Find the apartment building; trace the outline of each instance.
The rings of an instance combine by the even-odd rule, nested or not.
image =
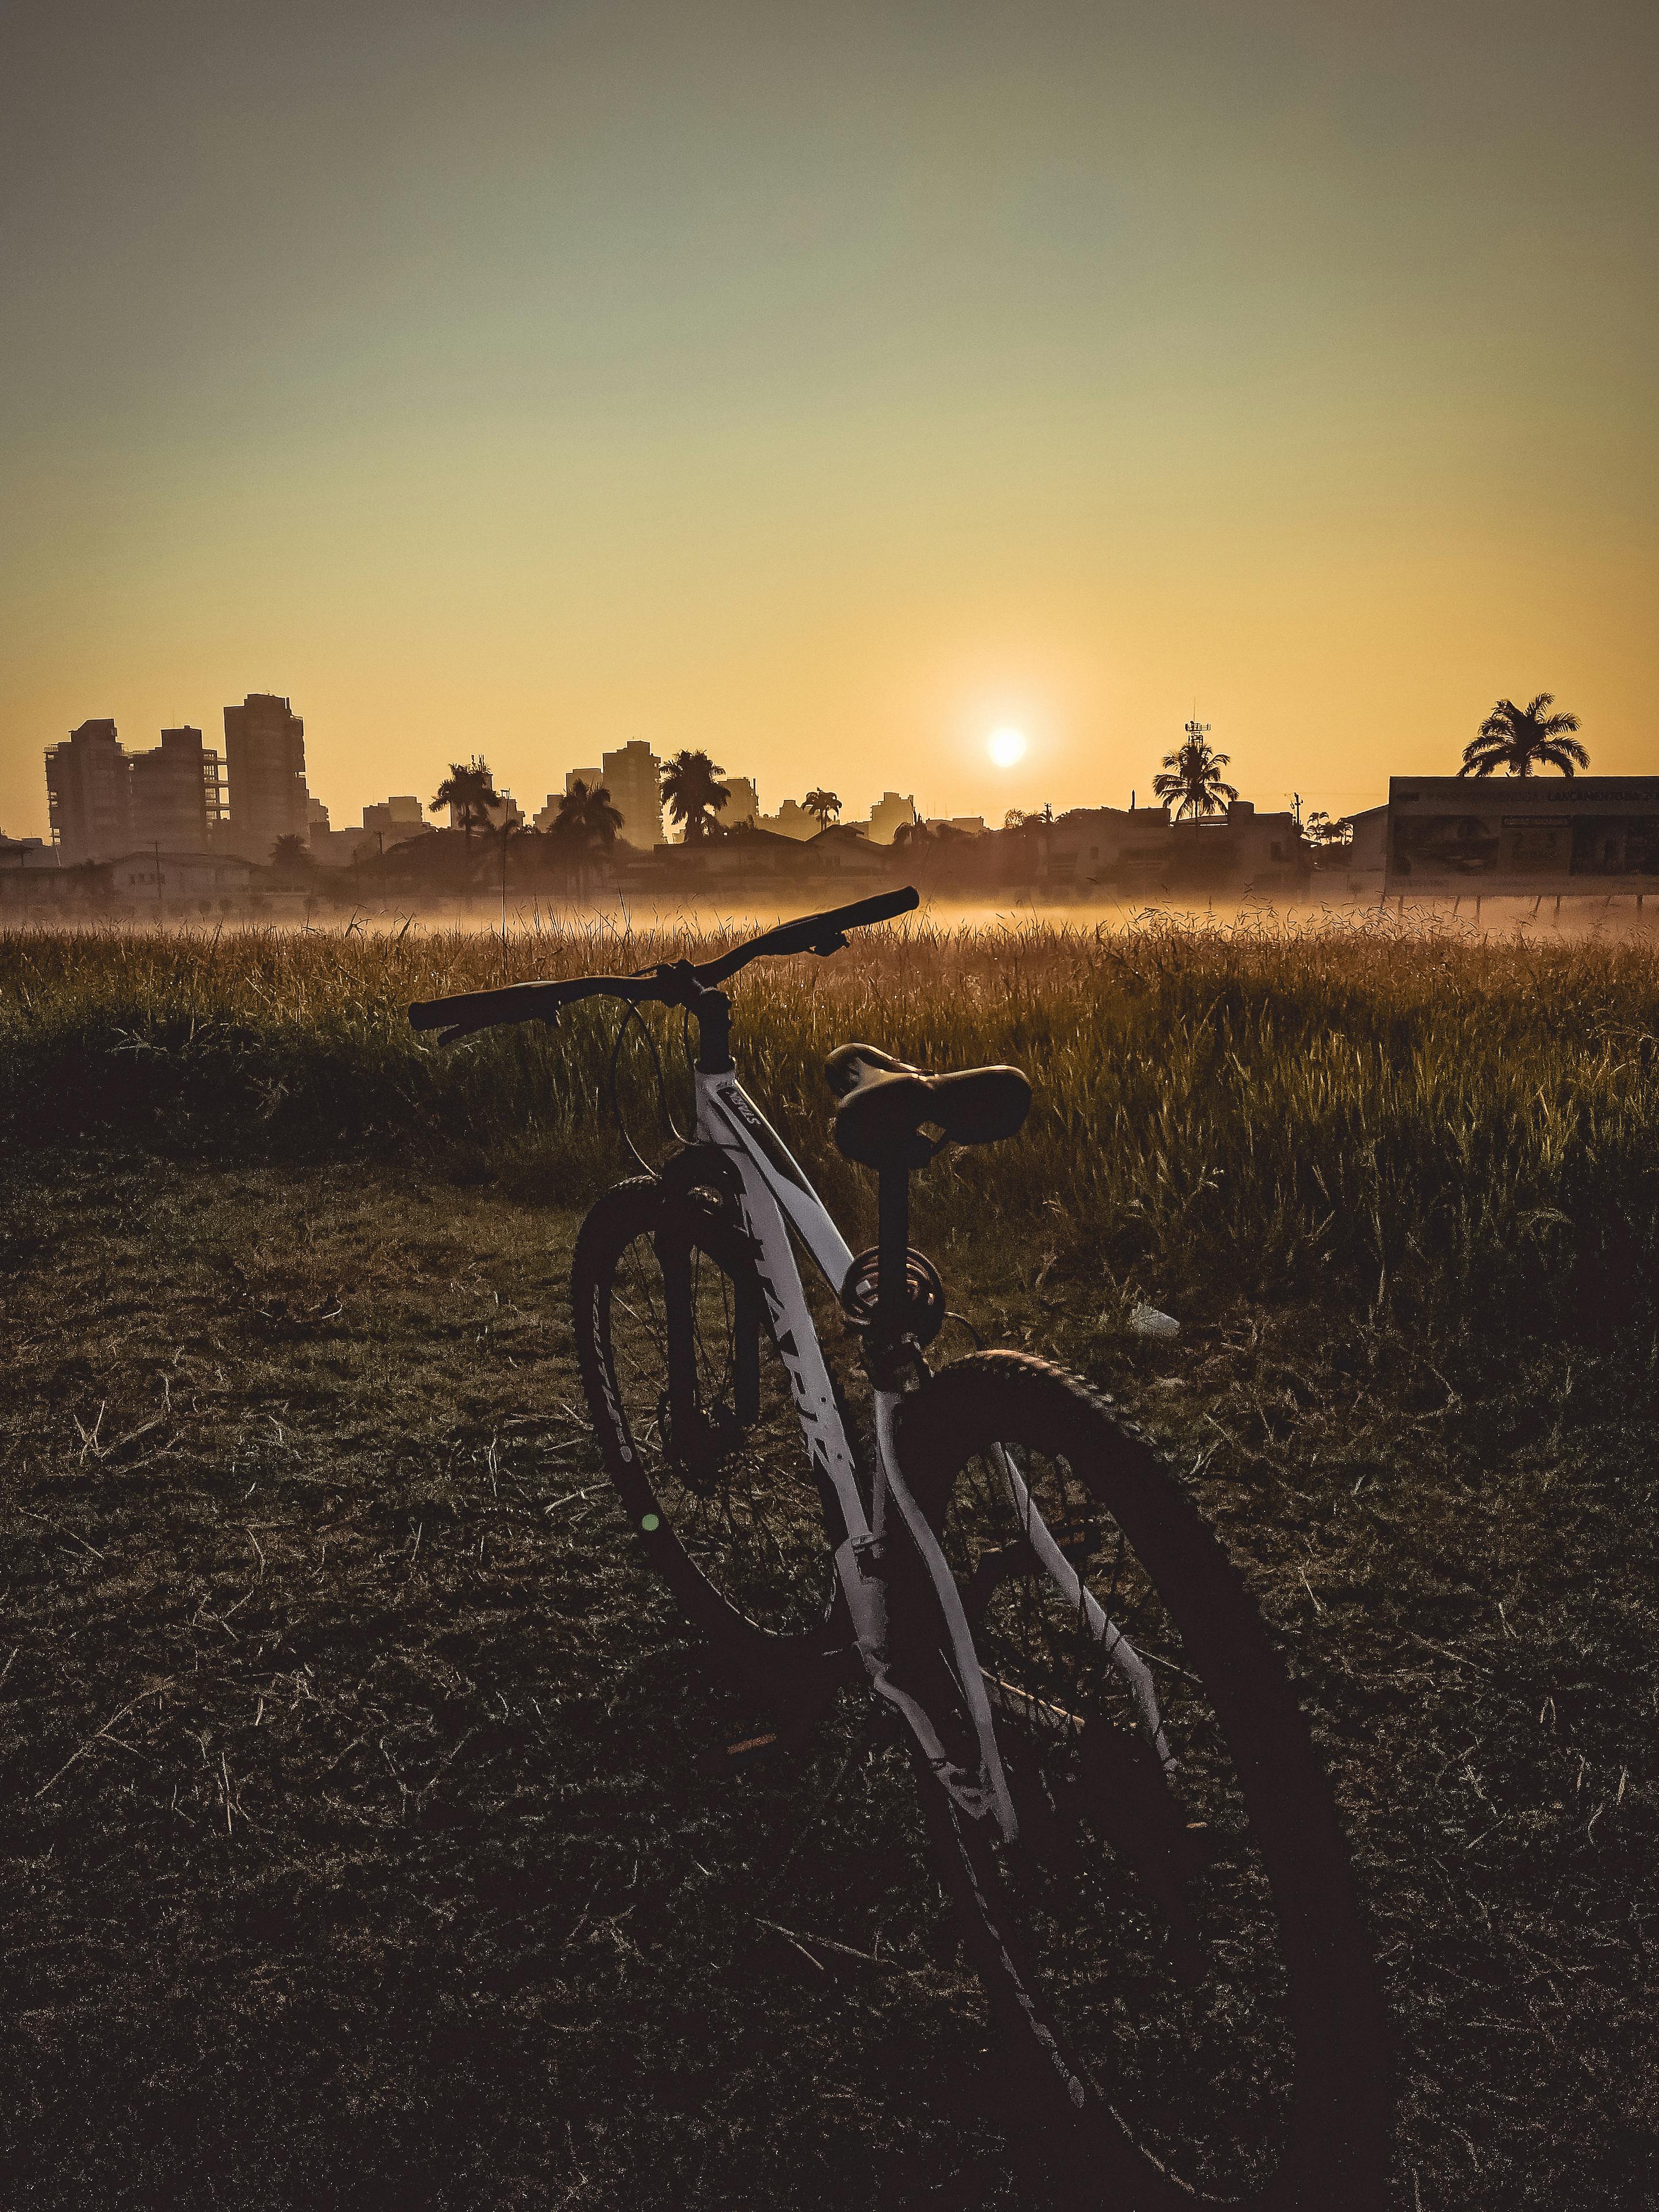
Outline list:
[[[131,756],[131,834],[133,845],[155,844],[178,853],[206,851],[222,823],[225,811],[222,757],[217,750],[205,746],[200,729],[186,726],[161,731],[158,747]]]
[[[126,849],[131,843],[131,789],[129,762],[112,719],[87,720],[45,753],[52,841],[67,865],[100,861]]]
[[[293,714],[289,699],[275,695],[249,694],[240,706],[227,706],[223,711],[226,765],[228,775],[228,818],[227,841],[231,850],[254,862],[266,862],[277,839],[291,835],[307,842],[310,830],[309,796],[306,782],[303,720]]]

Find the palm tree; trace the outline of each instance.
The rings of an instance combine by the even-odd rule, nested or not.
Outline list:
[[[660,790],[672,821],[683,825],[685,843],[707,842],[713,826],[711,817],[727,804],[730,793],[720,780],[726,772],[703,750],[681,749],[663,768]]]
[[[471,882],[471,840],[475,828],[490,822],[489,807],[495,799],[492,773],[482,757],[475,755],[468,764],[453,763],[429,805],[433,811],[447,806],[458,814],[465,838],[465,872],[468,882]]]
[[[561,800],[550,834],[564,861],[575,871],[578,899],[585,897],[587,862],[595,849],[610,852],[623,823],[622,815],[611,801],[609,790],[601,786],[590,791],[583,780],[578,778]]]
[[[1460,776],[1488,776],[1501,768],[1511,775],[1529,776],[1538,766],[1555,767],[1570,779],[1577,767],[1589,768],[1589,753],[1571,734],[1580,727],[1579,717],[1571,713],[1547,714],[1554,696],[1547,692],[1535,696],[1523,710],[1510,700],[1500,699],[1465,750]]]
[[[586,849],[596,847],[608,850],[613,846],[623,824],[623,816],[611,802],[609,790],[602,786],[591,790],[579,777],[561,801],[550,832],[562,839],[578,841]]]
[[[828,827],[833,818],[838,817],[842,807],[842,801],[837,794],[818,787],[808,792],[802,803],[804,810],[818,821],[821,832]]]
[[[1304,842],[1318,849],[1346,846],[1352,842],[1353,827],[1352,821],[1345,817],[1334,820],[1324,810],[1316,810],[1310,813],[1303,832]]]
[[[1199,725],[1194,719],[1184,726],[1183,743],[1164,759],[1164,772],[1155,775],[1152,787],[1155,796],[1165,801],[1176,799],[1176,820],[1188,813],[1197,819],[1225,811],[1227,804],[1237,799],[1237,790],[1223,781],[1219,771],[1230,763],[1230,757],[1212,750],[1207,739],[1208,725]]]
[[[276,840],[271,849],[270,862],[275,877],[289,884],[301,882],[316,868],[316,862],[304,839],[296,834],[285,834]]]

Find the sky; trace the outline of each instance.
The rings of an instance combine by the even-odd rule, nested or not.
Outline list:
[[[856,814],[892,788],[937,815],[1142,799],[1194,710],[1246,798],[1348,812],[1383,798],[1390,773],[1449,773],[1493,700],[1547,690],[1580,715],[1595,772],[1659,773],[1653,682],[1659,554],[1658,9],[1605,0],[882,0],[335,1],[12,0],[0,24],[0,830],[45,831],[44,747],[88,717],[113,716],[130,748],[184,720],[219,738],[222,707],[253,690],[287,694],[305,719],[311,786],[343,827],[388,792],[431,797],[447,763],[480,751],[526,806],[627,738],[705,748],[775,805],[827,782]],[[987,749],[1007,727],[1029,742],[1006,769]]]

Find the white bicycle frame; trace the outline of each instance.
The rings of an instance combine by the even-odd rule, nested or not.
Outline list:
[[[836,1495],[846,1536],[836,1553],[836,1568],[872,1686],[902,1713],[939,1780],[970,1817],[994,1815],[1005,1838],[1015,1838],[1018,1822],[996,1738],[992,1705],[1030,1702],[988,1677],[979,1661],[959,1590],[937,1538],[904,1480],[894,1443],[899,1392],[874,1392],[878,1455],[866,1513],[854,1460],[805,1295],[789,1232],[793,1229],[837,1297],[852,1268],[854,1255],[782,1140],[730,1072],[696,1075],[697,1138],[730,1155],[741,1176],[745,1228],[756,1248],[757,1271],[812,1465]],[[890,1500],[930,1575],[949,1640],[953,1668],[975,1727],[980,1755],[978,1771],[969,1772],[951,1759],[923,1705],[892,1677],[887,1653],[887,1586],[880,1565]],[[1064,1557],[1018,1470],[998,1447],[995,1455],[1025,1535],[1042,1567],[1124,1677],[1166,1772],[1174,1771],[1149,1670]]]

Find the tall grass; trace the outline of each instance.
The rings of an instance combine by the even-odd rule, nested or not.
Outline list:
[[[1066,1273],[1188,1297],[1332,1298],[1438,1329],[1480,1318],[1511,1335],[1653,1334],[1659,1284],[1659,959],[1644,945],[1497,942],[1371,919],[1351,925],[1183,925],[1154,918],[1110,936],[1033,922],[1000,929],[910,925],[864,933],[842,955],[757,965],[734,986],[738,1065],[834,1205],[857,1207],[863,1195],[833,1149],[819,1062],[850,1036],[939,1066],[1011,1059],[1034,1074],[1039,1097],[1024,1138],[984,1152],[961,1152],[928,1177],[918,1214],[926,1232],[994,1231],[1011,1252],[1042,1249]],[[416,1037],[404,1016],[410,1000],[515,980],[710,956],[727,938],[696,929],[630,934],[598,925],[489,938],[472,933],[0,933],[0,1132],[13,1147],[88,1138],[224,1159],[379,1155],[474,1174],[532,1175],[570,1200],[623,1159],[608,1118],[614,1012],[593,1007],[444,1050]],[[660,1153],[654,1078],[636,1038],[617,1057],[618,1098],[647,1152]],[[686,1095],[677,1023],[656,1018],[671,1088]]]

